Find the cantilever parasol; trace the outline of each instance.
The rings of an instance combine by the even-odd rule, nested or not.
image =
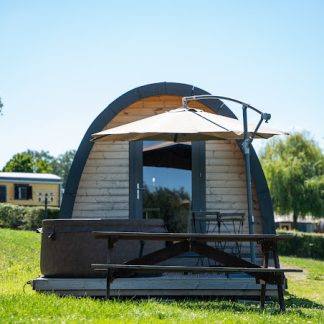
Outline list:
[[[91,136],[94,141],[121,141],[144,140],[162,140],[167,141],[182,142],[198,140],[229,139],[244,139],[244,129],[243,124],[240,120],[219,115],[192,108],[179,108],[159,114],[96,133]],[[286,133],[270,128],[266,126],[262,125],[255,134],[255,138],[268,138],[274,135],[281,135]],[[251,124],[247,126],[251,130],[250,135],[257,126]]]

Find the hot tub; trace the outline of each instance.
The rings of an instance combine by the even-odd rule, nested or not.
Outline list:
[[[42,274],[46,277],[50,277],[69,278],[76,277],[80,278],[85,277],[89,278],[99,277],[104,275],[91,270],[91,263],[107,263],[107,240],[95,239],[92,234],[92,231],[131,231],[154,232],[166,232],[163,221],[158,219],[150,220],[118,220],[96,219],[49,219],[43,221],[42,228],[41,253],[41,260],[40,265]],[[123,241],[121,240],[116,243],[112,252],[111,263],[122,263],[140,256],[141,245],[140,241]],[[164,247],[165,243],[156,241],[146,241],[144,245],[143,254],[151,253]]]

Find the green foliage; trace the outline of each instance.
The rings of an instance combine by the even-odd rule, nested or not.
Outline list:
[[[59,155],[52,163],[53,169],[54,174],[55,174],[61,177],[63,181],[63,187],[65,187],[69,171],[73,161],[76,151],[74,150],[69,150],[64,153]]]
[[[8,172],[33,172],[33,164],[32,157],[29,155],[23,152],[24,153],[18,153],[13,156],[6,164],[3,169],[3,171]]]
[[[0,204],[0,227],[4,227],[8,228],[17,229],[23,224],[23,220],[24,216],[25,208],[21,206],[19,206],[8,204],[2,204],[4,203]]]
[[[45,212],[43,207],[27,207],[24,215],[22,227],[21,225],[20,229],[29,230],[34,230],[42,226],[42,221],[45,217]],[[47,219],[53,219],[58,218],[59,214],[59,208],[55,207],[51,207],[47,209]]]
[[[44,150],[38,151],[32,150],[28,150],[27,149],[26,154],[32,157],[33,164],[34,170],[33,172],[40,173],[53,173],[53,167],[54,157],[50,155],[48,151],[42,151]]]
[[[48,151],[41,151],[27,150],[27,151],[15,154],[6,164],[3,169],[3,171],[8,172],[19,172],[42,173],[53,173],[61,177],[63,181],[63,187],[65,187],[66,182],[68,174],[70,168],[75,154],[75,150],[69,150],[62,154],[61,154],[56,158],[50,155]]]
[[[15,229],[34,230],[42,226],[42,221],[45,217],[44,207],[29,207],[19,206],[11,204],[0,204],[0,227],[3,227]],[[48,209],[47,218],[58,218],[59,208],[50,207]]]
[[[197,299],[188,297],[184,299],[127,299],[119,298],[108,300],[84,297],[80,298],[66,297],[59,297],[53,294],[42,294],[34,292],[28,284],[23,291],[26,281],[35,278],[40,274],[39,265],[40,243],[41,236],[37,233],[4,229],[0,229],[0,323],[7,323],[113,323],[254,323],[321,323],[324,316],[324,295],[323,284],[324,262],[315,260],[285,257],[280,260],[287,267],[299,267],[305,270],[303,274],[296,274],[300,277],[293,277],[295,274],[288,274],[288,281],[287,312],[283,314],[279,313],[277,304],[270,303],[264,311],[260,311],[258,304],[247,301],[236,302],[213,299]]]
[[[324,260],[324,235],[320,234],[293,232],[293,238],[288,240],[283,241],[279,241],[278,244],[279,254],[289,256],[294,256],[298,257],[319,259]]]
[[[298,216],[302,216],[309,214],[316,216],[322,216],[324,212],[324,156],[321,150],[318,146],[307,134],[301,133],[296,133],[284,139],[274,139],[267,144],[260,157],[261,161],[269,186],[275,210],[280,214],[287,214],[292,212],[294,216],[295,223]]]
[[[321,175],[317,176],[315,176],[305,181],[307,192],[313,196],[309,198],[313,204],[313,210],[318,211],[315,215],[323,216],[324,214],[324,174]]]
[[[50,173],[54,172],[53,171],[52,163],[54,158],[50,156],[48,152],[44,151],[36,152],[38,151],[27,150],[27,151],[20,153],[15,154],[6,164],[3,169],[3,171],[8,172],[19,172]]]

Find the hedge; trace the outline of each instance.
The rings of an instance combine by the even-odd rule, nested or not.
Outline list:
[[[293,234],[293,236],[290,240],[279,241],[278,246],[278,250],[280,255],[291,256],[303,257],[307,258],[324,259],[324,234],[309,233],[297,232],[293,232],[279,231],[280,234],[286,233]]]
[[[0,227],[12,228],[12,229],[35,230],[43,225],[41,225],[43,219],[45,218],[45,214],[44,207],[31,207],[19,206],[11,204],[5,204],[1,203],[0,206]],[[58,218],[59,208],[49,207],[48,209],[47,218],[53,219],[54,218]]]

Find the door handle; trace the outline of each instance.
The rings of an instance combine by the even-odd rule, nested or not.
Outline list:
[[[140,187],[140,185],[141,184],[137,183],[136,188],[136,197],[138,201],[140,198],[140,190],[145,190],[145,188],[144,187]]]

